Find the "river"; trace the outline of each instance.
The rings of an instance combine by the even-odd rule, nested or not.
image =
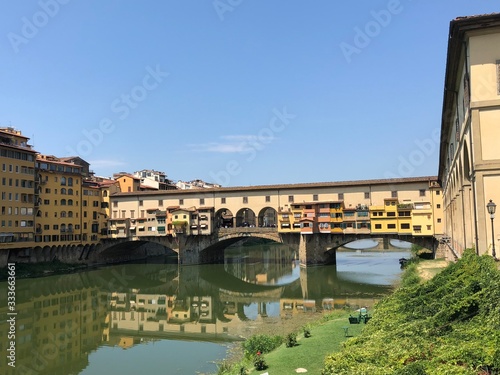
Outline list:
[[[388,294],[400,275],[399,258],[411,256],[408,249],[386,251],[354,250],[337,251],[337,265],[300,268],[292,250],[279,244],[265,244],[227,249],[224,265],[180,266],[166,258],[157,258],[142,264],[124,264],[70,274],[15,280],[15,309],[8,310],[8,282],[0,282],[0,354],[0,374],[92,375],[96,374],[121,375],[148,373],[189,375],[216,372],[216,362],[226,357],[229,346],[255,333],[284,334],[334,309],[370,307],[383,296]]]

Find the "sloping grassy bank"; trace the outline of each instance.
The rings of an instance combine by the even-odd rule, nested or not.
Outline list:
[[[305,337],[304,330],[295,333],[291,333],[291,337],[287,336],[256,335],[251,337],[243,343],[246,358],[237,363],[231,363],[224,362],[219,365],[219,375],[261,374],[267,372],[271,375],[286,375],[296,373],[296,369],[303,368],[312,374],[320,374],[323,367],[325,357],[334,350],[340,350],[342,343],[352,337],[359,335],[365,325],[361,324],[350,325],[348,321],[349,312],[343,311],[325,315],[320,321],[305,325],[304,329],[310,333],[310,337]],[[254,365],[256,360],[264,361],[265,369],[257,370]],[[297,344],[291,346],[287,346],[295,335]],[[344,327],[348,327],[346,338]],[[262,353],[257,356],[257,352]]]
[[[373,318],[360,335],[346,342],[342,351],[331,354],[326,359],[322,374],[369,375],[418,375],[422,374],[437,375],[500,374],[500,274],[493,259],[487,256],[478,257],[469,249],[459,261],[450,265],[430,280],[420,284],[415,265],[411,265],[403,279],[401,286],[394,294],[381,300],[376,307]]]

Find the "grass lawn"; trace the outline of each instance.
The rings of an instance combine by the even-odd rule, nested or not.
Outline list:
[[[342,343],[350,338],[345,336],[343,327],[348,327],[348,336],[357,336],[361,331],[365,324],[349,324],[348,319],[349,314],[345,314],[343,317],[334,319],[311,328],[311,337],[305,339],[302,333],[298,335],[298,345],[289,349],[283,344],[276,350],[263,356],[269,368],[259,371],[253,369],[250,374],[263,374],[267,372],[270,375],[287,375],[296,373],[296,368],[305,368],[309,374],[320,374],[324,364],[324,360],[327,355],[340,349]]]

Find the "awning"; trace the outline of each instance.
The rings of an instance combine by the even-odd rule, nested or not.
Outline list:
[[[134,231],[132,230],[136,230],[136,227],[135,226],[131,226],[130,229],[130,230]]]

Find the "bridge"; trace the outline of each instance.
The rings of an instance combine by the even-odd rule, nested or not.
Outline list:
[[[219,228],[210,235],[202,236],[198,235],[156,236],[141,237],[134,240],[125,239],[109,240],[94,248],[89,248],[88,252],[82,254],[83,258],[95,263],[113,263],[115,258],[123,258],[125,252],[127,259],[143,258],[149,255],[156,255],[147,250],[152,248],[152,244],[161,245],[176,253],[180,264],[188,265],[218,263],[224,263],[224,249],[231,245],[243,240],[251,238],[258,238],[283,244],[288,246],[297,252],[301,266],[336,264],[336,250],[341,247],[353,242],[364,239],[382,239],[386,244],[391,240],[397,240],[406,241],[420,246],[429,250],[434,254],[439,246],[439,239],[435,236],[418,236],[394,234],[349,234],[319,233],[307,234],[279,232],[277,228],[255,227],[237,227],[235,228]],[[156,252],[160,251],[155,247]]]

